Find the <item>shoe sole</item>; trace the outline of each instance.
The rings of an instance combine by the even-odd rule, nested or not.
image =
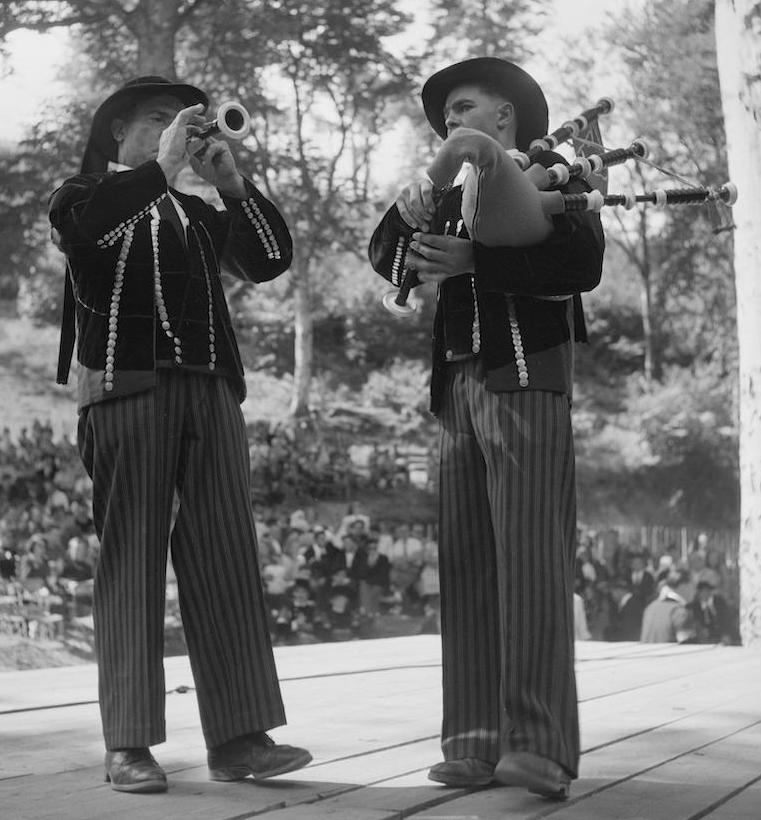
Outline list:
[[[482,787],[490,785],[493,781],[493,777],[473,778],[463,779],[440,777],[434,773],[428,772],[428,779],[434,782],[440,783],[453,788],[467,788]]]
[[[555,788],[548,786],[540,774],[520,766],[508,766],[498,764],[495,770],[495,780],[503,786],[527,788],[530,793],[555,801],[564,801],[568,799],[570,792],[570,783],[561,783]]]
[[[167,791],[169,785],[164,781],[159,780],[151,781],[151,780],[127,784],[119,784],[112,781],[110,776],[106,775],[105,782],[109,783],[112,790],[130,793],[158,793]]]
[[[209,768],[209,778],[214,781],[229,782],[241,780],[250,776],[256,781],[265,779],[297,770],[302,768],[312,761],[312,756],[309,752],[285,764],[280,767],[263,772],[256,772],[247,766]]]

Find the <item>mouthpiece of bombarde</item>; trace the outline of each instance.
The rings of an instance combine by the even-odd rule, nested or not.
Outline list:
[[[230,139],[241,140],[250,132],[250,117],[246,109],[240,103],[233,101],[229,101],[221,103],[217,110],[216,118],[202,126],[200,131],[194,138],[203,140],[216,134],[220,134]]]

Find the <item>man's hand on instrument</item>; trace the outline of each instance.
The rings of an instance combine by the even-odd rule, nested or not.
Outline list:
[[[410,247],[412,253],[407,255],[407,265],[416,270],[420,281],[440,283],[449,278],[474,272],[474,259],[472,240],[448,235],[439,235],[415,232]]]
[[[433,198],[433,185],[429,179],[425,178],[410,184],[403,189],[395,202],[401,217],[410,227],[428,231],[431,219],[435,211],[435,206]]]
[[[170,184],[188,161],[187,140],[199,131],[204,122],[201,115],[205,107],[199,103],[179,111],[174,119],[162,133],[159,140],[158,153],[156,159]]]
[[[245,200],[247,194],[243,178],[237,170],[232,151],[226,142],[212,139],[208,139],[204,149],[196,154],[190,154],[190,165],[196,173],[219,190],[223,194]]]

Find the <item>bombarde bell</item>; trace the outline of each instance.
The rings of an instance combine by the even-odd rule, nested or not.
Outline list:
[[[234,101],[226,101],[219,105],[215,119],[204,124],[199,132],[192,136],[192,140],[204,140],[217,134],[235,140],[242,140],[249,133],[251,125],[250,117],[244,106]]]

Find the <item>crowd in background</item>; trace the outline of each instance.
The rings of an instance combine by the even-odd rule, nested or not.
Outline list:
[[[657,553],[620,544],[606,551],[603,541],[590,534],[581,537],[576,557],[575,576],[576,633],[578,638],[624,641],[739,644],[739,580],[721,550],[711,544],[707,534],[700,533],[687,551],[672,543]]]
[[[314,451],[303,451],[286,430],[266,426],[252,427],[250,440],[259,558],[274,642],[295,643],[345,639],[374,634],[373,627],[383,615],[414,619],[418,631],[438,631],[438,561],[434,526],[429,522],[375,521],[356,507],[339,521],[319,521],[313,509],[283,512],[281,501],[297,487],[315,497],[341,498],[360,481],[382,490],[406,485],[408,470],[394,448],[369,447],[360,471],[346,450],[331,449],[317,439]],[[73,444],[65,438],[56,439],[50,426],[36,421],[14,439],[6,428],[0,435],[0,628],[21,629],[20,621],[5,616],[23,606],[34,616],[26,622],[63,628],[67,620],[89,612],[98,545],[91,516],[91,488]],[[703,534],[686,549],[672,544],[657,552],[609,541],[601,534],[580,531],[575,570],[576,636],[583,639],[738,643],[738,580],[732,564]],[[169,606],[177,601],[170,567]]]
[[[303,492],[310,482],[322,483],[319,496],[330,496],[329,489],[351,487],[344,474],[352,468],[348,455],[331,452],[323,462],[311,453],[297,453],[294,438],[277,429],[250,436],[254,490],[270,484],[266,496],[251,498],[257,514],[260,565],[275,643],[341,640],[372,632],[373,623],[383,614],[416,616],[420,630],[438,631],[438,581],[437,550],[430,524],[373,522],[364,514],[347,515],[340,523],[309,521],[304,513],[279,514],[261,501],[277,501],[297,484]],[[62,630],[70,618],[87,614],[92,601],[93,574],[99,553],[91,515],[91,485],[82,468],[74,445],[65,439],[55,440],[50,426],[36,422],[14,440],[7,429],[0,436],[0,626],[23,632],[22,619],[36,627],[53,623]],[[401,486],[400,469],[391,452],[373,447],[375,457],[359,476],[384,488]],[[170,566],[168,608],[176,611],[176,588]]]
[[[431,537],[431,527],[422,523],[390,525],[383,521],[373,522],[362,512],[349,512],[334,530],[315,520],[309,520],[301,510],[288,516],[260,515],[257,523],[259,559],[275,643],[297,643],[348,639],[361,634],[373,634],[373,624],[383,615],[416,616],[420,621],[417,631],[439,631],[438,545]]]

